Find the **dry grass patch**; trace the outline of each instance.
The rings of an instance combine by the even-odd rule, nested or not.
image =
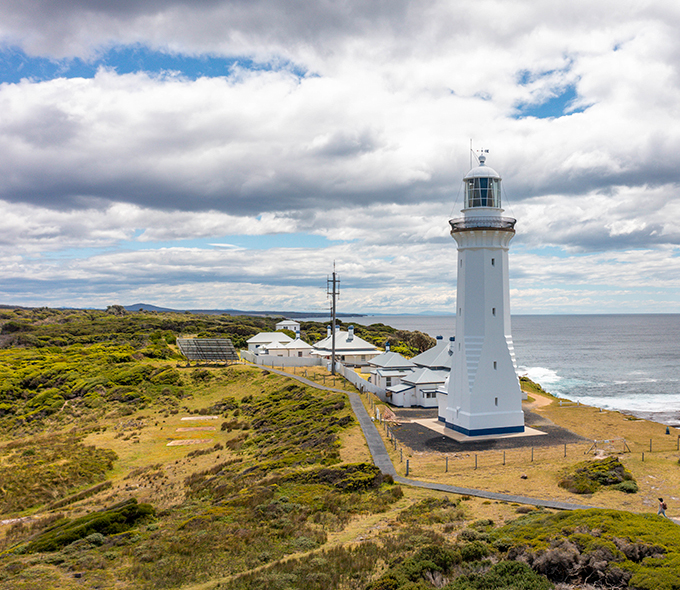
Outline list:
[[[601,411],[587,406],[560,406],[557,400],[544,392],[532,391],[531,409],[559,426],[586,437],[603,440],[624,437],[632,452],[613,453],[624,448],[622,440],[599,445],[603,452],[594,454],[589,443],[568,444],[565,457],[564,445],[548,447],[533,447],[533,458],[531,447],[506,450],[448,453],[448,472],[445,471],[447,454],[418,452],[398,444],[396,449],[382,427],[378,427],[397,472],[405,476],[406,460],[409,459],[409,477],[426,481],[516,495],[641,512],[655,510],[657,496],[670,497],[669,514],[680,514],[680,497],[674,496],[680,488],[680,470],[675,429],[671,429],[672,435],[665,435],[666,426],[644,420],[631,420],[621,413]],[[635,495],[613,490],[600,490],[592,495],[580,495],[571,493],[558,486],[561,471],[581,461],[609,454],[616,454],[638,482],[639,492]],[[365,405],[370,412],[370,403],[362,396]],[[655,452],[649,453],[649,438]]]

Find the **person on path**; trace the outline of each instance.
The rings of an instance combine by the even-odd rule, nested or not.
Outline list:
[[[658,498],[659,502],[659,506],[657,514],[662,516],[666,518],[668,518],[665,512],[667,505],[664,501],[662,497]]]

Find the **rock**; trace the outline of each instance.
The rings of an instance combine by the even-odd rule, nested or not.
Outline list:
[[[520,475],[521,480],[522,479],[526,479],[524,480],[528,479],[528,475],[523,473],[523,474]]]

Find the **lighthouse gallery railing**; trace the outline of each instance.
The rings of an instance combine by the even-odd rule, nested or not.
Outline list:
[[[474,217],[472,218],[458,218],[449,220],[452,232],[463,231],[473,229],[495,229],[509,231],[514,231],[516,219],[505,217]]]

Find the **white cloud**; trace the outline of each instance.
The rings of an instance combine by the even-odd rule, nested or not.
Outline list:
[[[234,67],[228,77],[191,79],[163,72],[123,74],[101,68],[93,79],[63,79],[0,84],[0,252],[5,301],[81,305],[157,297],[157,304],[193,307],[298,308],[325,304],[304,294],[320,286],[335,259],[348,289],[342,304],[360,311],[446,310],[452,307],[455,247],[447,232],[447,218],[458,215],[460,179],[468,169],[468,140],[492,150],[488,162],[504,176],[507,213],[519,219],[510,257],[514,310],[573,311],[632,310],[639,299],[677,311],[679,233],[674,222],[680,216],[680,128],[677,124],[680,99],[680,11],[667,3],[606,2],[379,2],[309,3],[288,1],[48,2],[23,3],[11,0],[0,5],[0,38],[31,53],[53,58],[93,57],[110,47],[133,43],[183,55],[246,56],[271,66],[260,71]],[[244,248],[222,238],[235,235],[260,236],[279,233],[324,236],[332,245],[309,247],[301,236],[300,248]],[[518,105],[538,105],[572,87],[577,93],[574,114],[555,118],[516,118]],[[205,240],[204,247],[187,246],[187,240]]]

